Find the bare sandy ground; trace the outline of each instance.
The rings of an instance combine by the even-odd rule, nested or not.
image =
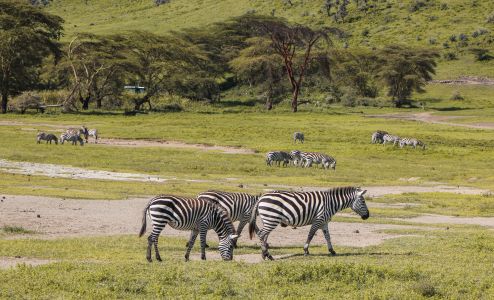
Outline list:
[[[159,140],[147,140],[125,139],[107,139],[103,138],[98,140],[98,145],[118,146],[125,147],[150,147],[173,148],[183,148],[199,150],[206,151],[220,151],[224,153],[231,154],[255,154],[256,152],[255,150],[237,147],[222,146],[201,144],[191,144],[177,141]]]
[[[0,257],[0,269],[7,269],[16,267],[17,265],[24,264],[32,266],[35,266],[47,264],[54,262],[56,262],[55,260],[41,259],[36,258],[18,257]]]
[[[81,236],[99,236],[123,234],[137,234],[140,229],[143,209],[148,202],[148,198],[115,201],[109,200],[63,200],[54,198],[27,196],[6,196],[0,204],[0,225],[21,226],[26,229],[33,230],[39,233],[28,237],[41,238],[76,237]],[[387,229],[415,228],[411,226],[382,224],[363,223],[330,222],[330,228],[334,245],[340,245],[361,247],[378,244],[387,239],[401,236],[378,232]],[[303,245],[307,236],[309,227],[308,226],[295,229],[278,227],[270,236],[270,245],[277,246]],[[167,227],[163,234],[169,236],[176,236],[188,238],[189,232],[177,231]],[[247,232],[245,229],[240,239],[241,244],[257,244],[257,239],[249,240]],[[315,237],[313,242],[317,244],[325,244],[323,235],[319,234]],[[207,236],[212,239],[216,239],[215,235],[212,233]],[[148,221],[148,233],[150,230],[150,225]]]
[[[494,123],[488,122],[475,123],[467,124],[451,122],[447,120],[452,120],[462,118],[466,118],[462,116],[442,116],[434,115],[430,112],[424,112],[422,113],[414,113],[408,114],[400,113],[396,113],[377,115],[368,115],[365,117],[378,118],[382,118],[395,119],[406,120],[417,121],[435,124],[439,124],[453,126],[470,128],[479,129],[494,129]]]
[[[433,80],[428,83],[439,84],[460,85],[494,85],[494,79],[486,78],[486,77],[464,76],[460,76],[460,77],[456,79],[434,80]]]

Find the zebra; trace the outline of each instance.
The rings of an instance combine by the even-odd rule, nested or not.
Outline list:
[[[327,169],[331,167],[334,171],[336,167],[336,160],[332,157],[322,153],[312,152],[302,152],[301,155],[304,167],[311,167],[313,163],[317,164],[321,164],[324,169]]]
[[[98,133],[97,129],[90,129],[89,131],[88,129],[88,133],[87,136],[90,137],[94,137],[96,145],[98,141]],[[88,138],[86,138],[86,143],[88,143]]]
[[[54,144],[58,144],[58,138],[53,134],[48,134],[44,132],[39,132],[37,135],[36,140],[39,145],[41,142],[41,140],[45,140],[47,144],[49,142],[51,145],[53,140],[56,143]]]
[[[271,166],[272,162],[276,162],[279,167],[281,161],[282,162],[284,167],[288,165],[289,161],[291,160],[291,156],[287,152],[281,151],[273,151],[266,154],[266,164],[269,166]]]
[[[290,153],[290,157],[291,157],[290,161],[292,161],[295,166],[298,166],[303,164],[302,158],[301,154],[302,152],[298,150],[292,150]]]
[[[414,138],[402,138],[399,140],[399,144],[400,148],[402,148],[407,145],[411,146],[415,149],[418,146],[420,146],[425,150],[426,145],[421,141]]]
[[[379,130],[378,130],[372,134],[371,141],[372,144],[379,143],[381,143],[380,144],[384,142],[384,138],[383,140],[384,135],[388,134],[388,132]]]
[[[250,219],[252,211],[256,203],[260,196],[251,195],[246,193],[233,193],[218,191],[208,191],[198,195],[197,198],[206,200],[214,203],[223,207],[230,217],[231,221],[234,222],[239,221],[239,224],[236,233],[239,237],[243,229],[248,223]],[[235,249],[237,246],[237,238],[233,242]]]
[[[78,141],[82,147],[84,145],[84,141],[80,136],[79,134],[72,134],[65,132],[61,134],[60,138],[61,144],[64,144],[65,141],[71,141],[73,146],[74,145],[76,145]]]
[[[304,254],[309,256],[309,245],[317,230],[322,229],[327,243],[328,250],[331,255],[337,255],[331,243],[328,223],[333,215],[342,210],[349,207],[365,220],[370,216],[369,212],[363,196],[366,191],[356,187],[337,187],[327,191],[299,192],[280,191],[267,193],[261,196],[254,209],[249,224],[249,236],[252,239],[256,226],[256,219],[258,214],[261,219],[264,226],[256,232],[261,242],[262,258],[273,260],[268,250],[269,246],[267,242],[269,234],[280,224],[284,227],[289,226],[297,227],[311,225],[307,240],[304,246]]]
[[[385,134],[383,137],[383,145],[384,145],[388,142],[392,142],[394,146],[398,144],[400,140],[400,137],[398,136],[389,134]]]
[[[167,224],[177,230],[192,230],[184,259],[188,262],[190,253],[198,234],[200,234],[201,252],[201,259],[206,260],[205,248],[207,230],[212,229],[218,234],[219,240],[219,244],[218,249],[223,260],[233,260],[233,241],[239,237],[235,233],[234,226],[227,213],[222,207],[204,199],[188,198],[169,195],[160,195],[151,199],[143,211],[142,226],[138,236],[141,237],[146,231],[146,214],[149,214],[153,227],[152,233],[148,236],[148,245],[146,255],[147,260],[151,263],[151,246],[154,245],[155,254],[156,260],[161,261],[161,259],[158,248],[158,239],[161,232]]]
[[[297,141],[297,140],[301,142],[302,143],[304,143],[304,134],[301,132],[295,132],[293,135],[293,139],[295,144]]]

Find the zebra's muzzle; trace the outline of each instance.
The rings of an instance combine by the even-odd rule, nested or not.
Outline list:
[[[365,220],[369,218],[370,214],[368,212],[367,214],[360,217],[364,220]]]

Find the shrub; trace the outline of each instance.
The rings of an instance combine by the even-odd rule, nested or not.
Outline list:
[[[489,32],[485,29],[481,28],[482,29],[479,29],[473,32],[472,35],[473,38],[476,38],[480,36],[488,33]]]
[[[421,9],[422,8],[427,6],[428,2],[429,1],[423,0],[413,0],[409,7],[409,11],[411,12],[415,12]]]
[[[494,57],[490,55],[489,50],[485,49],[477,48],[473,48],[475,49],[470,49],[470,53],[471,51],[474,55],[476,60],[479,61],[485,61],[493,59]]]
[[[448,10],[449,8],[447,4],[448,3],[441,3],[440,8],[442,10]]]
[[[430,37],[429,40],[429,44],[433,45],[437,44],[437,42],[436,38]]]
[[[454,92],[451,97],[450,100],[464,100],[464,98],[460,93],[459,91],[454,91]]]
[[[457,36],[455,35],[451,35],[449,38],[450,41],[452,42],[456,42],[457,40]]]
[[[447,52],[445,53],[444,53],[443,57],[444,59],[449,61],[454,60],[458,59],[457,58],[457,57],[456,53],[452,52]]]
[[[361,36],[367,37],[368,36],[370,32],[369,29],[368,30],[367,28],[363,30],[361,34],[363,35]]]
[[[9,103],[10,109],[10,110],[25,113],[27,109],[37,109],[42,105],[41,98],[40,96],[33,94],[30,92],[25,92],[20,95],[16,97]]]
[[[492,13],[488,16],[487,15],[486,21],[486,23],[493,24],[494,24],[494,12]]]

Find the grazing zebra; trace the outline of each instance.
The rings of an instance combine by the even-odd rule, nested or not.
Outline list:
[[[158,248],[158,239],[161,232],[167,224],[177,230],[192,231],[184,259],[188,262],[190,253],[198,234],[200,234],[201,252],[201,259],[206,260],[205,248],[206,244],[206,235],[208,230],[212,229],[218,234],[219,240],[219,244],[218,249],[223,260],[233,260],[233,241],[238,237],[235,233],[235,229],[226,211],[221,207],[203,199],[187,198],[168,195],[160,195],[150,200],[143,213],[142,226],[139,235],[140,238],[146,231],[146,214],[148,213],[153,225],[153,229],[148,238],[148,244],[146,258],[151,263],[151,246],[154,245],[155,254],[156,260],[161,261],[161,259]]]
[[[379,143],[381,143],[380,144],[384,142],[384,138],[383,140],[384,135],[388,134],[388,132],[379,130],[378,130],[372,134],[371,141],[372,144]]]
[[[313,163],[317,164],[321,164],[323,168],[327,169],[331,167],[331,168],[335,170],[336,166],[336,160],[332,157],[322,153],[312,152],[302,152],[301,154],[302,160],[304,163],[304,167],[311,167]]]
[[[80,136],[79,134],[72,134],[65,132],[66,133],[62,133],[60,137],[61,144],[64,144],[65,141],[69,141],[72,142],[72,145],[76,145],[78,141],[82,147],[84,145],[84,141]]]
[[[48,142],[51,144],[53,140],[56,143],[54,144],[58,144],[58,138],[53,134],[48,134],[44,132],[41,132],[37,134],[37,136],[36,140],[39,145],[41,141],[41,140],[45,140],[47,144]]]
[[[93,137],[95,140],[96,145],[98,141],[98,133],[97,129],[91,129],[89,130],[88,130],[87,134],[86,143],[88,143],[88,137]]]
[[[384,145],[388,142],[392,142],[394,146],[398,144],[400,140],[400,137],[398,136],[389,134],[385,134],[383,137],[383,145]]]
[[[331,243],[328,225],[328,223],[333,215],[342,210],[349,207],[365,220],[369,217],[369,212],[363,196],[366,191],[356,187],[338,187],[327,191],[305,192],[296,192],[280,191],[267,193],[261,196],[254,209],[249,224],[249,235],[252,240],[256,225],[256,216],[259,215],[264,226],[256,233],[261,241],[262,255],[262,259],[273,259],[268,250],[268,236],[278,225],[298,227],[302,226],[311,225],[307,240],[304,246],[305,255],[309,255],[309,245],[317,230],[322,229],[327,243],[328,250],[332,255],[336,254]]]
[[[295,166],[301,166],[303,163],[301,154],[302,152],[298,150],[293,150],[290,152],[291,160]]]
[[[276,162],[278,166],[280,166],[280,162],[283,162],[283,165],[284,167],[288,165],[288,164],[291,159],[291,157],[289,153],[282,151],[273,151],[266,154],[266,164],[269,166],[271,166],[272,162]]]
[[[297,140],[301,142],[302,143],[304,143],[304,134],[300,132],[295,132],[293,135],[293,139],[295,144],[297,141]]]
[[[427,146],[421,141],[414,138],[401,138],[399,142],[400,149],[407,145],[410,146],[411,146],[415,149],[417,146],[421,146],[423,150]]]
[[[245,193],[233,193],[218,191],[209,191],[199,194],[197,198],[206,200],[214,203],[223,207],[230,217],[231,221],[234,222],[239,221],[239,224],[236,233],[239,237],[245,225],[249,222],[251,215],[253,209],[259,197]],[[236,249],[237,239],[234,239],[233,244]]]

